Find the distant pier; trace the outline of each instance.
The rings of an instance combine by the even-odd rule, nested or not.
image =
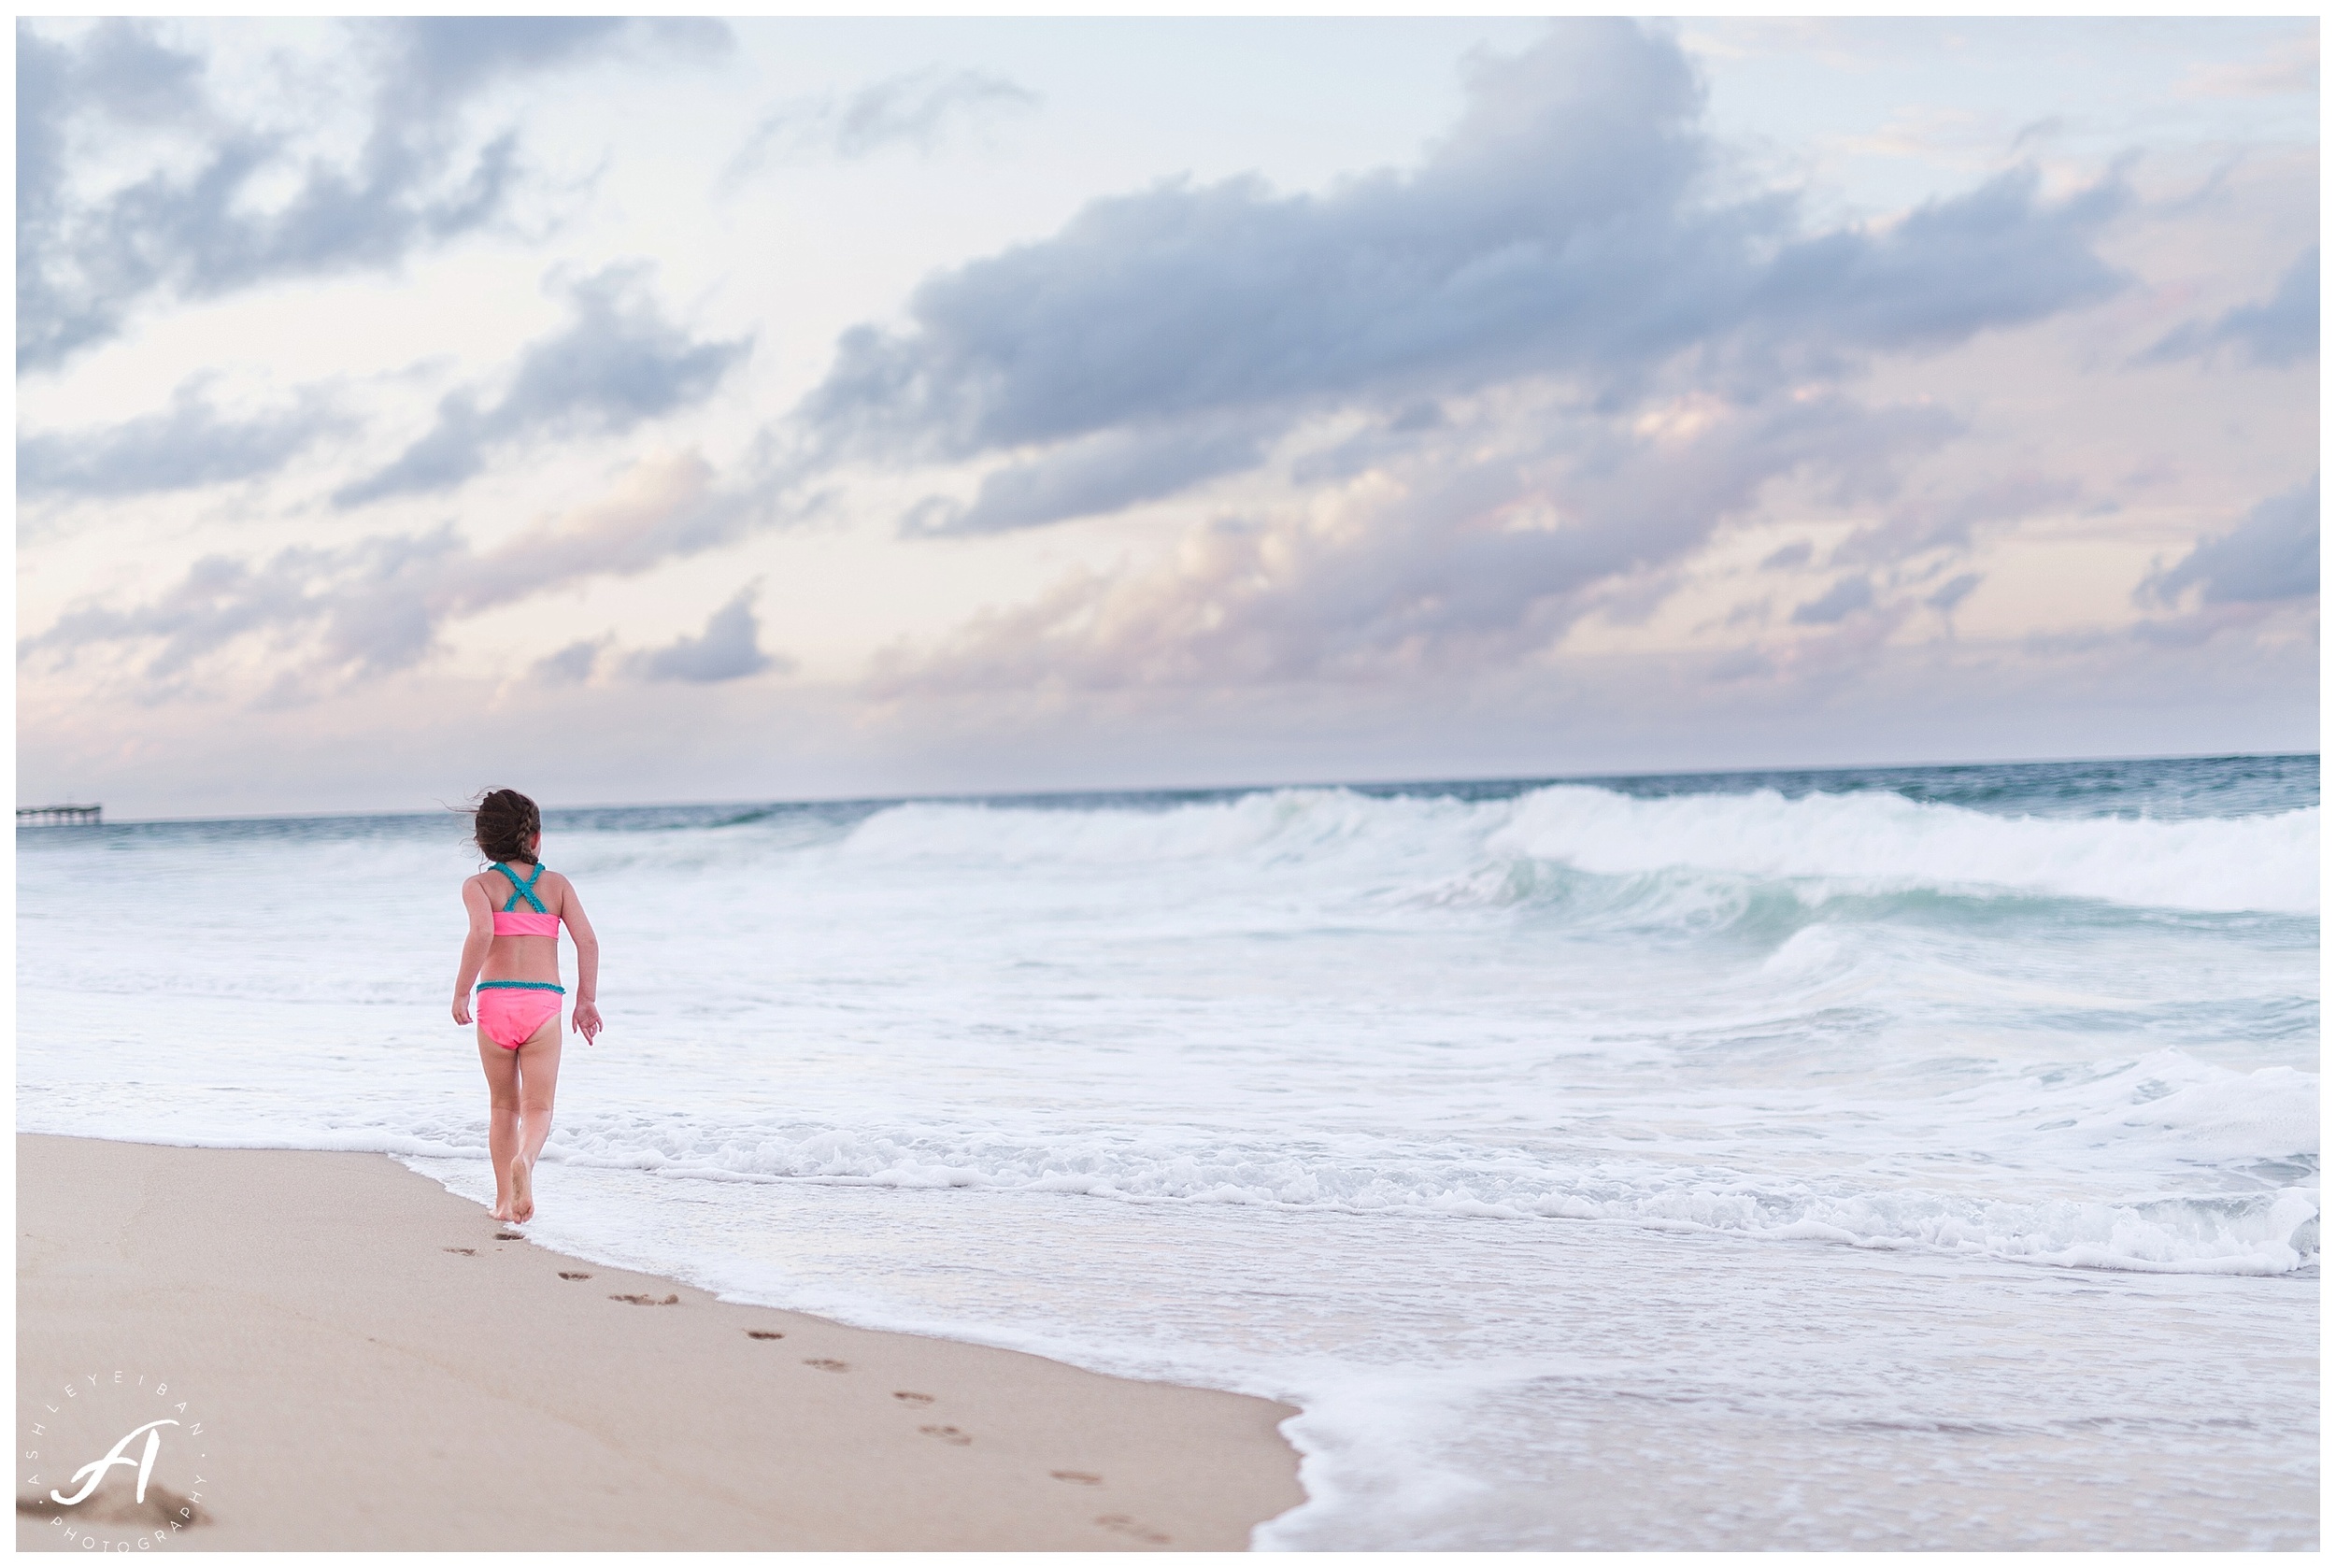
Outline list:
[[[67,804],[16,808],[17,825],[97,825],[101,822],[102,805],[71,805]]]

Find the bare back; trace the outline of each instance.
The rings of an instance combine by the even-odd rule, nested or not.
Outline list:
[[[518,894],[518,884],[500,871],[491,869],[466,879],[462,891],[474,935],[488,934],[490,941],[480,978],[558,983],[560,976],[558,935],[493,934],[493,915],[514,905],[510,912],[534,912],[527,900]],[[591,935],[570,881],[563,876],[545,868],[529,887],[544,911],[568,926],[572,936]],[[533,873],[533,862],[517,862]]]

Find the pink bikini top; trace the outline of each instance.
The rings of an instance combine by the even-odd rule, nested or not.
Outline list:
[[[545,868],[538,863],[524,883],[506,864],[497,862],[491,869],[501,872],[512,884],[514,891],[504,910],[493,914],[493,934],[543,936],[557,938],[561,918],[548,912],[532,889]],[[533,906],[533,912],[518,912],[517,907],[522,898]]]

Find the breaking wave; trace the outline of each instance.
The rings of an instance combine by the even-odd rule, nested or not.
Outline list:
[[[1812,893],[1931,890],[1956,893],[2039,895],[2174,910],[2310,914],[2317,912],[2317,806],[2256,816],[2183,819],[2003,817],[1880,791],[1788,798],[1772,791],[1643,799],[1590,786],[1549,786],[1503,801],[1371,796],[1346,790],[1286,790],[1151,811],[1125,808],[1053,809],[917,803],[886,808],[860,823],[840,847],[845,857],[1004,868],[1052,863],[1156,870],[1164,862],[1234,861],[1255,865],[1345,871],[1365,885],[1427,891],[1530,885],[1537,866],[1624,877],[1688,871],[1790,882]]]

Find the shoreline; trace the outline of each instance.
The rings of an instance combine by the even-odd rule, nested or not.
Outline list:
[[[1297,1455],[1277,1429],[1295,1408],[1248,1396],[1108,1376],[1017,1351],[833,1323],[802,1313],[724,1303],[691,1285],[553,1253],[386,1155],[184,1147],[21,1133],[17,1136],[19,1449],[48,1449],[19,1475],[19,1549],[84,1549],[68,1532],[215,1549],[1246,1549],[1253,1528],[1302,1503]],[[71,1510],[47,1498],[135,1426],[164,1418],[146,1504],[135,1504],[129,1460]]]

